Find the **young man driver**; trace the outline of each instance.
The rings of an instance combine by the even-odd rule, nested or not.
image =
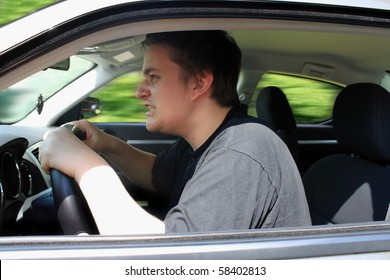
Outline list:
[[[145,50],[143,69],[144,79],[137,92],[137,96],[148,108],[146,126],[149,131],[176,135],[180,138],[167,150],[157,156],[137,149],[120,140],[101,131],[86,121],[78,121],[74,124],[86,133],[86,141],[80,141],[65,128],[59,128],[47,134],[40,150],[40,158],[43,168],[48,172],[50,168],[55,168],[72,177],[78,182],[92,212],[100,234],[122,234],[207,231],[298,226],[310,225],[310,217],[300,175],[287,147],[274,133],[255,118],[250,117],[241,109],[236,89],[240,69],[241,53],[233,38],[226,31],[188,31],[148,34],[144,42]],[[170,209],[163,221],[147,213],[130,197],[112,168],[99,154],[103,155],[127,174],[132,181],[145,188],[161,193],[171,193]]]

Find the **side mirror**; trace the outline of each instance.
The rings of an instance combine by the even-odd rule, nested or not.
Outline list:
[[[91,97],[87,97],[82,103],[81,108],[81,119],[86,119],[94,117],[100,114],[100,100],[96,98]]]

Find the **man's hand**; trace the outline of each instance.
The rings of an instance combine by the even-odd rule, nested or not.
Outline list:
[[[84,173],[94,167],[108,165],[106,161],[92,150],[73,134],[68,128],[61,127],[45,134],[43,142],[40,148],[39,159],[45,172],[49,173],[51,169],[56,169],[71,177],[76,179],[78,181]],[[88,140],[88,133],[87,135],[87,142]]]
[[[105,153],[103,152],[110,148],[109,147],[111,142],[109,141],[113,138],[112,137],[91,124],[91,123],[86,120],[79,120],[81,121],[76,121],[72,122],[72,125],[76,126],[79,130],[83,131],[85,135],[84,143],[90,147],[93,150],[98,153]]]

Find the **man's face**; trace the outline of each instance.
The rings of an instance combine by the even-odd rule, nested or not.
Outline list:
[[[146,114],[147,118],[146,122],[146,126],[149,131],[157,131],[170,134],[178,135],[182,135],[185,124],[185,120],[188,115],[190,108],[190,104],[186,86],[180,77],[181,71],[179,66],[170,59],[168,48],[162,45],[153,45],[147,48],[144,57],[143,69],[144,79],[138,88],[136,96],[144,101],[144,106],[148,106],[149,110]]]

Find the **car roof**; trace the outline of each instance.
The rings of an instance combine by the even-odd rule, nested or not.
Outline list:
[[[156,1],[140,0],[106,0],[81,2],[76,0],[67,0],[58,2],[20,19],[2,27],[0,30],[0,37],[8,40],[0,40],[0,53],[5,50],[38,34],[49,30],[62,23],[89,13],[112,6],[120,5],[126,3],[147,3]],[[356,0],[345,0],[341,1],[337,0],[319,0],[315,1],[297,0],[293,1],[289,0],[274,0],[270,1],[258,0],[253,2],[275,3],[282,2],[287,3],[315,4],[337,6],[345,6],[366,8],[373,9],[390,10],[390,5],[389,1],[373,0],[368,1]],[[228,2],[235,2],[233,1],[225,1]]]

